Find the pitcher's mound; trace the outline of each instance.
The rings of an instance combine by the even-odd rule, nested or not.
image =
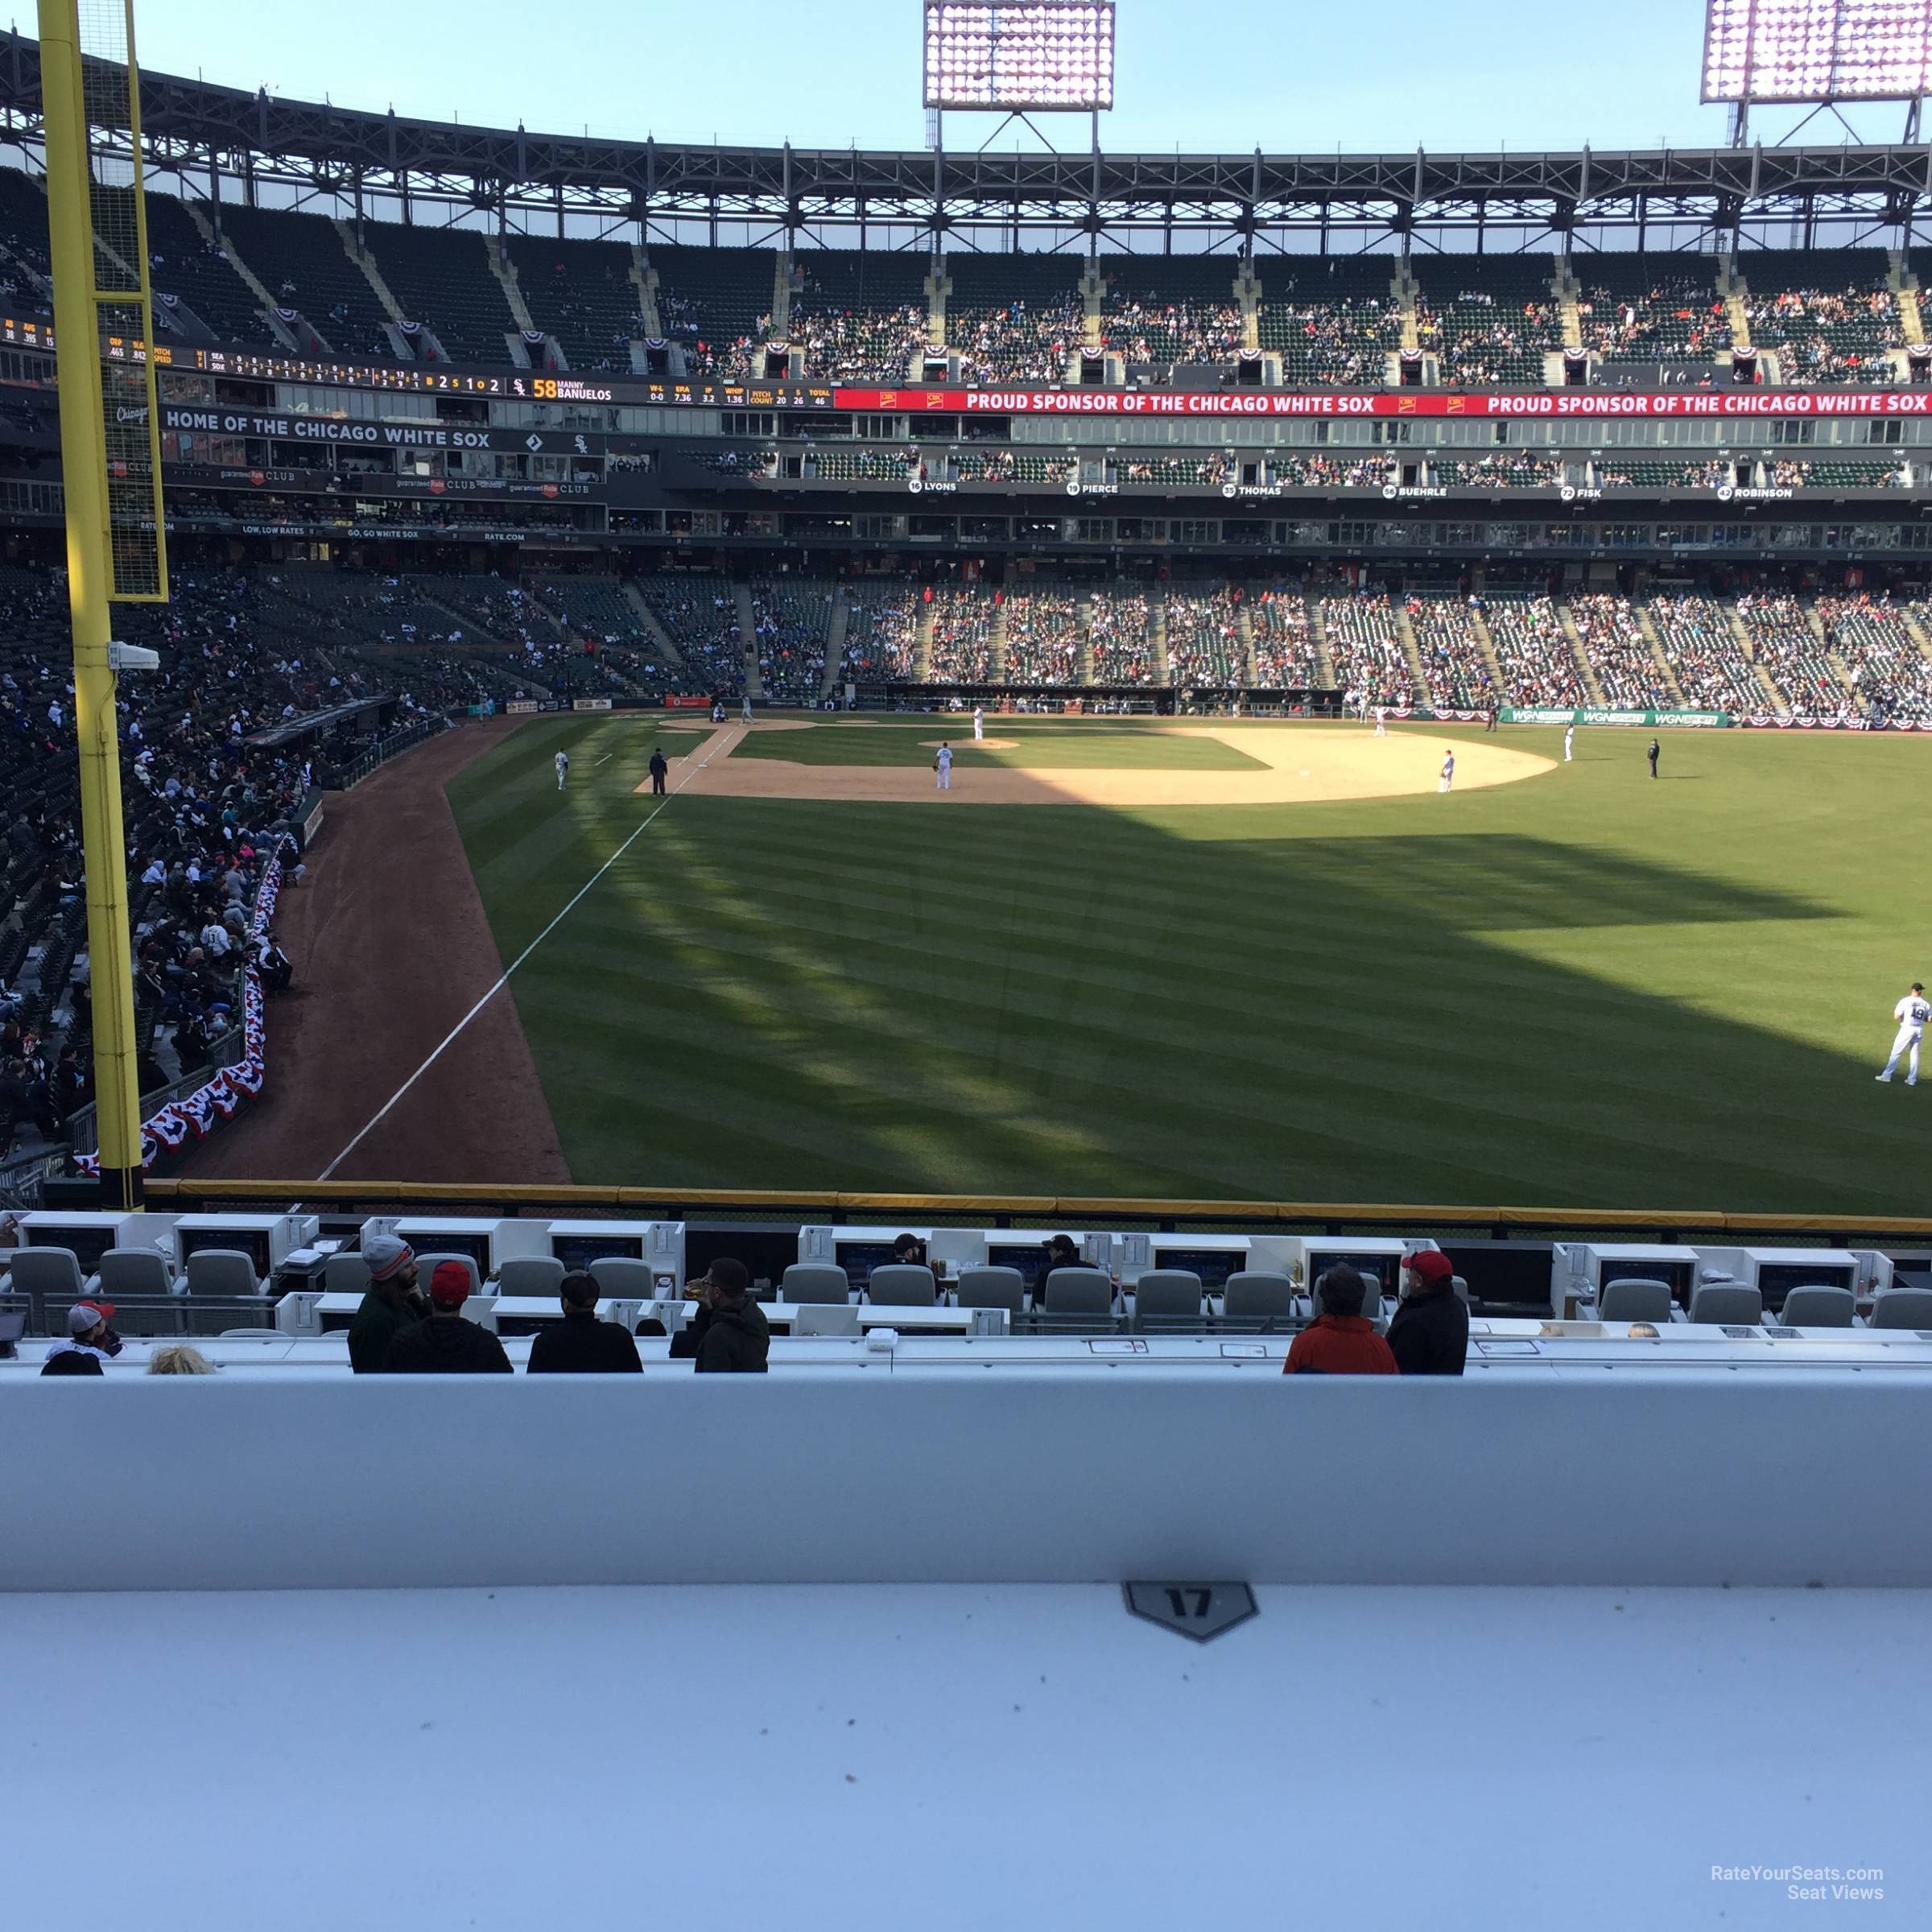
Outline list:
[[[989,750],[1013,750],[1019,748],[1022,741],[989,736],[976,741],[965,736],[956,739],[921,741],[922,745],[927,749],[935,749],[943,743],[950,744],[956,751],[967,749]]]

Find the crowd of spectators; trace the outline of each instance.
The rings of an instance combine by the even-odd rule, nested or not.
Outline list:
[[[916,654],[919,586],[904,579],[870,578],[854,582],[847,591],[847,619],[841,662],[842,677],[855,683],[876,680],[904,683],[913,678]]]
[[[308,753],[250,744],[266,728],[368,690],[359,671],[332,670],[323,650],[291,651],[264,638],[257,619],[262,599],[255,579],[237,571],[179,571],[169,605],[118,613],[118,632],[159,652],[159,670],[122,681],[124,797],[141,1088],[145,1095],[203,1071],[238,1019],[238,976],[250,956],[252,904],[263,872],[311,776]],[[64,584],[55,573],[10,568],[0,573],[0,815],[6,828],[0,899],[0,1152],[21,1129],[52,1138],[88,1100],[92,977],[85,955],[85,914],[70,651]]]
[[[1923,724],[1932,720],[1932,663],[1926,658],[1908,628],[1905,612],[1887,596],[1855,595],[1818,597],[1815,605],[1831,648],[1846,667],[1875,724]]]
[[[1554,303],[1546,301],[1512,302],[1480,289],[1462,291],[1438,314],[1418,304],[1418,346],[1438,354],[1439,379],[1444,386],[1475,389],[1508,386],[1541,386],[1545,380],[1545,356],[1551,348],[1560,344],[1560,324]]]
[[[679,654],[696,687],[722,697],[742,692],[745,679],[745,658],[734,588],[726,579],[713,576],[661,573],[638,579],[638,589]]]
[[[789,706],[809,707],[817,704],[823,677],[832,600],[825,584],[782,576],[752,584],[756,645],[762,690],[768,700]]]
[[[1070,359],[1080,343],[1084,305],[1078,296],[1031,304],[1017,298],[1005,304],[960,309],[948,313],[949,345],[960,356],[967,382],[981,386],[1015,383],[1058,385],[1065,380]]]
[[[1587,662],[1608,704],[1619,708],[1642,709],[1670,704],[1672,696],[1664,683],[1656,659],[1629,598],[1604,592],[1571,597],[1568,607]]]
[[[1794,716],[1837,720],[1859,716],[1852,696],[1831,664],[1825,644],[1799,599],[1788,593],[1740,594],[1735,601],[1737,616],[1752,645],[1753,661],[1768,673]]]
[[[1299,586],[1278,585],[1262,590],[1249,601],[1255,685],[1275,689],[1315,689],[1322,684],[1319,658],[1304,596]]]
[[[1519,449],[1488,453],[1480,456],[1430,456],[1428,463],[1431,482],[1447,485],[1500,484],[1521,489],[1554,488],[1561,480],[1561,465],[1558,460]]]
[[[1245,653],[1239,631],[1237,595],[1230,587],[1170,586],[1166,593],[1164,614],[1171,683],[1183,690],[1203,688],[1233,689],[1246,683]]]
[[[1156,669],[1153,645],[1149,634],[1149,602],[1145,592],[1125,590],[1101,590],[1092,594],[1089,617],[1094,681],[1100,685],[1138,686],[1153,683]]]
[[[1776,349],[1781,382],[1793,386],[1854,384],[1862,386],[1890,386],[1900,379],[1885,351],[1903,344],[1895,299],[1888,290],[1879,288],[1821,288],[1805,287],[1749,297],[1745,304],[1753,346]]]
[[[1406,710],[1418,700],[1413,675],[1398,634],[1394,609],[1386,592],[1363,590],[1351,595],[1327,595],[1321,600],[1323,629],[1335,678],[1344,691],[1348,708],[1360,712],[1381,707]]]
[[[1391,355],[1402,346],[1402,313],[1393,298],[1360,295],[1317,302],[1291,295],[1264,303],[1259,324],[1261,345],[1281,354],[1285,378],[1292,385],[1381,387],[1389,381]]]
[[[991,595],[976,586],[936,587],[931,591],[931,610],[932,625],[929,664],[931,679],[940,682],[985,683],[992,675],[995,608]]]
[[[1691,708],[1726,712],[1741,716],[1757,716],[1769,708],[1769,700],[1746,657],[1724,605],[1715,599],[1690,592],[1653,595],[1645,607],[1686,704]]]
[[[839,382],[899,385],[906,383],[927,341],[927,312],[923,303],[878,308],[820,308],[809,299],[795,300],[789,323],[791,346],[803,350],[805,375]]]
[[[1505,701],[1506,694],[1499,691],[1477,638],[1468,606],[1462,599],[1410,593],[1404,601],[1425,680],[1438,708],[1455,710],[1486,710]]]
[[[1517,706],[1578,707],[1589,702],[1575,653],[1551,598],[1543,596],[1486,600],[1480,605],[1505,684]]]
[[[1701,264],[1695,270],[1657,272],[1642,288],[1613,289],[1586,283],[1577,306],[1584,346],[1600,359],[1608,361],[1715,357],[1731,346],[1731,330],[1724,302],[1715,294],[1713,270]],[[1590,270],[1579,262],[1579,274]]]
[[[1072,592],[1058,590],[1028,589],[1009,592],[1003,601],[1007,679],[1016,683],[1071,684],[1080,681],[1082,650],[1078,599]]]
[[[1166,299],[1151,291],[1118,301],[1108,315],[1108,342],[1130,364],[1225,365],[1232,362],[1242,346],[1242,315],[1237,302],[1196,298]]]

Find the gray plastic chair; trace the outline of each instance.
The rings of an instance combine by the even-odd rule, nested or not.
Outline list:
[[[331,1294],[367,1294],[372,1285],[369,1266],[360,1252],[332,1254],[325,1263],[324,1274],[324,1291]]]
[[[1203,1286],[1199,1275],[1191,1270],[1162,1269],[1144,1271],[1133,1286],[1135,1329],[1200,1328],[1203,1323]]]
[[[1036,1296],[1036,1304],[1049,1314],[1074,1315],[1111,1315],[1113,1302],[1113,1287],[1109,1276],[1099,1269],[1082,1265],[1054,1268],[1046,1276],[1042,1293]]]
[[[1468,1283],[1465,1278],[1456,1274],[1451,1277],[1451,1289],[1466,1305],[1472,1299]],[[1373,1309],[1365,1302],[1364,1313],[1373,1317],[1379,1312],[1380,1292],[1378,1285],[1371,1278],[1369,1287],[1369,1300],[1377,1304]]]
[[[50,1323],[69,1306],[96,1290],[95,1278],[84,1278],[75,1252],[68,1248],[53,1246],[33,1246],[15,1250],[12,1257],[10,1292],[22,1295],[39,1294],[46,1297]]]
[[[1599,1320],[1667,1323],[1672,1319],[1673,1298],[1670,1284],[1662,1281],[1632,1278],[1619,1278],[1604,1284],[1598,1301]]]
[[[1001,1308],[1017,1319],[1023,1309],[1024,1280],[1018,1269],[1005,1265],[984,1265],[961,1269],[956,1285],[956,1299],[960,1308]]]
[[[873,1305],[914,1307],[934,1307],[938,1301],[936,1280],[930,1267],[909,1264],[886,1264],[872,1269],[867,1283],[867,1298]]]
[[[1788,1290],[1777,1319],[1782,1325],[1793,1327],[1852,1328],[1855,1323],[1856,1296],[1852,1290],[1830,1285],[1815,1284],[1795,1286]]]
[[[225,1340],[287,1341],[290,1338],[278,1329],[262,1327],[238,1327],[220,1331],[217,1339]]]
[[[1224,1319],[1245,1321],[1292,1319],[1296,1312],[1296,1297],[1293,1283],[1288,1276],[1277,1272],[1243,1270],[1229,1274],[1224,1284],[1222,1311]]]
[[[850,1284],[844,1267],[832,1263],[795,1263],[786,1267],[781,1280],[779,1298],[787,1303],[842,1304],[850,1299]]]
[[[101,1294],[109,1299],[166,1297],[175,1292],[175,1280],[164,1256],[152,1249],[131,1249],[104,1250],[97,1277]]]
[[[416,1258],[420,1289],[426,1296],[429,1294],[436,1269],[443,1263],[455,1262],[463,1266],[469,1278],[471,1295],[481,1294],[482,1285],[480,1272],[474,1260],[467,1255],[441,1253],[419,1253]]]
[[[566,1272],[564,1262],[551,1257],[520,1256],[505,1259],[497,1270],[497,1292],[502,1295],[523,1298],[553,1298],[558,1295]]]
[[[651,1265],[639,1257],[608,1257],[592,1261],[588,1269],[601,1298],[634,1301],[647,1303],[658,1298]]]
[[[1687,1318],[1693,1323],[1757,1326],[1763,1320],[1763,1305],[1761,1290],[1742,1283],[1728,1282],[1703,1284],[1694,1286]]]
[[[266,1286],[256,1276],[252,1257],[244,1251],[209,1249],[192,1252],[186,1259],[187,1292],[192,1296],[233,1298],[256,1295],[265,1292]]]
[[[1876,1329],[1932,1329],[1932,1290],[1893,1288],[1876,1296],[1868,1326]]]

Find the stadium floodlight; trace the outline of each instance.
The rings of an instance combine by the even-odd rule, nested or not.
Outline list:
[[[924,105],[930,109],[985,109],[1020,114],[1033,111],[1096,112],[1113,105],[1114,6],[1113,0],[926,0],[924,13]]]
[[[1703,102],[1821,104],[1864,101],[1918,100],[1932,89],[1932,0],[1707,0],[1701,97]]]

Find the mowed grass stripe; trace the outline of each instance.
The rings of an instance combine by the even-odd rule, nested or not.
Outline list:
[[[714,1183],[923,1186],[1393,1196],[1427,1181],[1479,1198],[1749,1206],[1897,1205],[1928,1149],[1922,1117],[1871,1109],[1870,1071],[1827,1043],[1853,1038],[1880,1054],[1894,972],[1879,958],[1856,968],[1874,988],[1864,1018],[1843,1021],[1819,995],[1818,960],[1897,953],[1905,937],[1843,865],[1843,823],[1889,824],[1897,748],[1876,745],[1861,820],[1844,795],[1860,767],[1765,738],[1762,766],[1725,747],[1704,761],[1711,791],[1637,790],[1623,757],[1501,794],[1252,811],[1145,814],[1010,808],[931,824],[885,807],[677,800],[526,967],[517,991],[573,1166],[582,1178]],[[575,800],[582,828],[565,840],[542,831],[544,771],[514,741],[477,775],[491,797],[490,853],[478,873],[501,938],[537,929],[638,823],[645,799]],[[1707,1013],[1645,986],[1646,956],[1665,951],[1680,982],[1699,962],[1678,937],[1695,928],[1711,962]],[[1749,1022],[1758,998],[1726,998],[1726,968],[1772,983],[1785,1038]]]

